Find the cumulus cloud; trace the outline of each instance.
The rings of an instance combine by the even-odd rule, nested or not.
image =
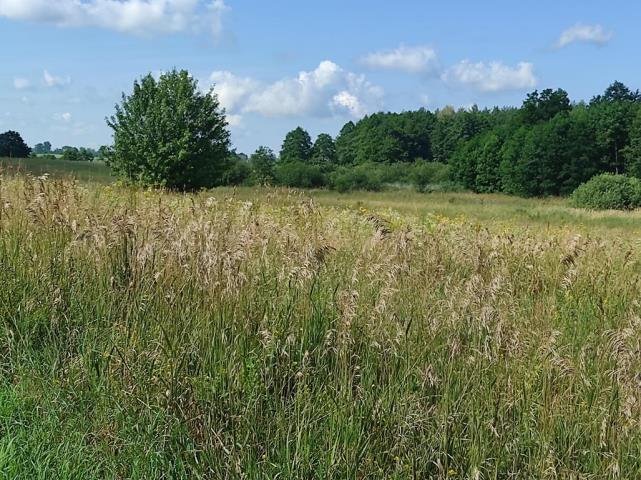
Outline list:
[[[585,43],[589,43],[601,46],[609,42],[613,36],[613,33],[605,30],[600,24],[590,25],[578,23],[562,32],[560,37],[557,42],[557,48],[562,48],[571,44],[579,42]]]
[[[538,83],[534,72],[533,64],[525,62],[518,63],[515,67],[511,67],[499,62],[491,62],[487,63],[483,62],[473,63],[468,60],[464,60],[450,68],[442,75],[442,79],[445,83],[470,87],[483,92],[495,92],[511,90],[519,90],[533,87]]]
[[[15,77],[13,83],[15,89],[18,90],[22,90],[27,89],[31,87],[31,83],[29,79],[21,77]]]
[[[227,71],[220,71],[212,73],[210,80],[215,83],[215,90],[223,106],[232,114],[232,119],[236,122],[240,121],[239,114],[256,113],[267,117],[312,116],[320,117],[344,114],[355,117],[360,117],[375,109],[379,109],[383,93],[382,89],[370,83],[364,76],[349,72],[331,61],[322,61],[315,70],[301,72],[295,77],[288,77],[272,83],[264,83],[248,77],[241,77]]]
[[[72,82],[70,77],[61,77],[53,75],[46,70],[43,73],[43,77],[44,85],[48,87],[60,87],[68,85]]]
[[[411,73],[419,73],[432,72],[438,70],[438,61],[436,52],[431,47],[425,46],[418,46],[410,47],[402,45],[395,49],[382,51],[371,53],[361,58],[361,63],[366,66],[373,69],[399,70]]]
[[[15,20],[31,21],[50,24],[63,27],[99,27],[133,34],[148,35],[175,33],[205,26],[210,28],[215,34],[219,34],[222,28],[222,16],[228,8],[222,0],[85,0],[0,0],[0,16]]]
[[[236,111],[247,98],[252,93],[259,89],[260,83],[253,79],[248,77],[235,76],[231,71],[215,71],[210,76],[210,81],[215,84],[215,90],[221,104],[229,111]]]

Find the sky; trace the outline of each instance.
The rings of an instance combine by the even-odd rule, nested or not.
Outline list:
[[[520,105],[527,92],[545,88],[565,88],[574,101],[588,100],[617,79],[634,89],[641,88],[641,64],[635,60],[641,33],[636,24],[637,2],[617,0],[459,1],[405,0],[298,0],[0,0],[0,131],[18,130],[30,145],[48,140],[56,147],[65,145],[95,147],[111,143],[111,133],[105,122],[124,93],[130,93],[134,80],[150,72],[155,75],[173,68],[189,70],[204,91],[213,87],[226,110],[235,149],[249,154],[262,144],[278,151],[286,133],[300,124],[314,137],[323,131],[335,136],[346,122],[375,112],[441,108],[449,104],[457,108]]]

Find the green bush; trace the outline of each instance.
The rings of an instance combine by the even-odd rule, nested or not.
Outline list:
[[[330,177],[330,187],[341,192],[360,190],[379,191],[386,187],[394,187],[413,186],[420,192],[437,191],[446,191],[459,190],[460,186],[451,181],[451,169],[449,165],[437,162],[429,162],[419,159],[413,163],[400,162],[391,164],[373,162],[339,167]]]
[[[252,171],[250,166],[247,162],[237,158],[230,158],[228,161],[228,165],[222,175],[222,185],[232,185],[236,186],[241,185],[253,185],[251,178]]]
[[[281,185],[299,188],[316,188],[323,187],[326,182],[323,172],[320,166],[302,162],[293,161],[291,162],[281,162],[276,166],[275,171],[276,182]]]
[[[380,191],[383,187],[383,181],[381,169],[375,164],[366,163],[362,164],[342,167],[336,170],[330,177],[330,187],[340,192],[345,192],[357,190]]]
[[[570,200],[572,205],[576,207],[599,210],[606,209],[610,209],[627,210],[641,207],[641,181],[637,178],[620,175],[609,174],[605,173],[594,177],[587,182],[579,186],[572,194]]]
[[[410,177],[411,182],[414,184],[417,190],[422,192],[424,191],[433,190],[436,185],[447,185],[451,183],[451,167],[446,164],[438,162],[429,162],[422,160],[417,160],[412,166]]]

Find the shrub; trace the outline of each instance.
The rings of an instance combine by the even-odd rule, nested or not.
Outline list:
[[[330,177],[330,187],[340,192],[346,192],[354,190],[361,190],[378,191],[382,189],[384,183],[379,166],[374,164],[365,163],[363,164],[342,167],[336,170]]]
[[[225,185],[251,185],[251,174],[252,172],[249,164],[241,159],[232,157],[229,161],[229,165],[222,175],[222,183]]]
[[[277,165],[275,169],[275,177],[278,184],[291,187],[302,188],[317,188],[325,185],[325,178],[320,166],[296,161],[291,162],[282,162]]]
[[[572,193],[570,201],[573,206],[581,208],[594,209],[611,209],[626,210],[641,207],[641,181],[636,178],[623,175],[616,175],[606,173],[594,177],[587,182],[581,185]]]
[[[446,164],[438,162],[429,162],[422,160],[417,160],[413,166],[410,176],[410,180],[415,186],[418,191],[422,191],[433,190],[436,185],[446,185],[450,183],[451,173],[451,167]]]

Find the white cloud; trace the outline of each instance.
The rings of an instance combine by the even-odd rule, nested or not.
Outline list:
[[[57,121],[61,121],[62,122],[67,123],[71,122],[72,118],[72,114],[68,112],[63,112],[65,113],[55,114],[53,115],[53,119]]]
[[[438,70],[438,61],[436,53],[431,47],[425,46],[419,46],[409,47],[402,45],[395,49],[376,52],[367,55],[361,59],[361,63],[369,68],[376,69],[399,70],[411,73],[419,73],[432,72]]]
[[[239,106],[250,94],[258,89],[260,84],[252,78],[244,77],[239,77],[228,71],[215,71],[210,76],[210,81],[215,84],[215,90],[222,106],[231,111],[235,111]]]
[[[51,74],[46,70],[44,70],[43,75],[43,79],[45,86],[50,87],[59,87],[68,85],[72,82],[70,77],[64,77],[66,78],[56,76]]]
[[[248,113],[257,113],[267,117],[310,116],[320,117],[345,114],[355,117],[359,117],[379,108],[383,94],[382,89],[371,84],[364,76],[346,71],[332,61],[322,61],[315,70],[301,72],[295,77],[289,77],[270,83],[263,83],[248,77],[239,77],[228,71],[216,71],[209,77],[215,84],[215,90],[219,97],[222,106],[226,108],[231,115],[234,122],[241,122],[240,115]]]
[[[579,23],[562,32],[561,36],[557,42],[557,48],[562,48],[576,42],[591,43],[597,45],[604,45],[610,41],[613,36],[612,32],[605,30],[600,24],[588,25]]]
[[[0,16],[15,20],[31,21],[50,24],[63,27],[99,27],[123,32],[143,35],[164,34],[173,33],[207,27],[217,35],[222,29],[222,16],[228,8],[222,0],[133,0],[0,0]]]
[[[468,60],[463,60],[446,71],[442,76],[443,81],[450,84],[456,84],[473,88],[483,92],[495,92],[511,90],[520,90],[533,87],[537,84],[537,80],[535,76],[533,64],[525,62],[519,62],[516,67],[511,67],[499,62],[491,62],[487,63],[483,62],[473,63]]]
[[[18,90],[22,90],[27,89],[31,87],[31,83],[29,79],[21,77],[15,77],[13,81],[14,88]]]

